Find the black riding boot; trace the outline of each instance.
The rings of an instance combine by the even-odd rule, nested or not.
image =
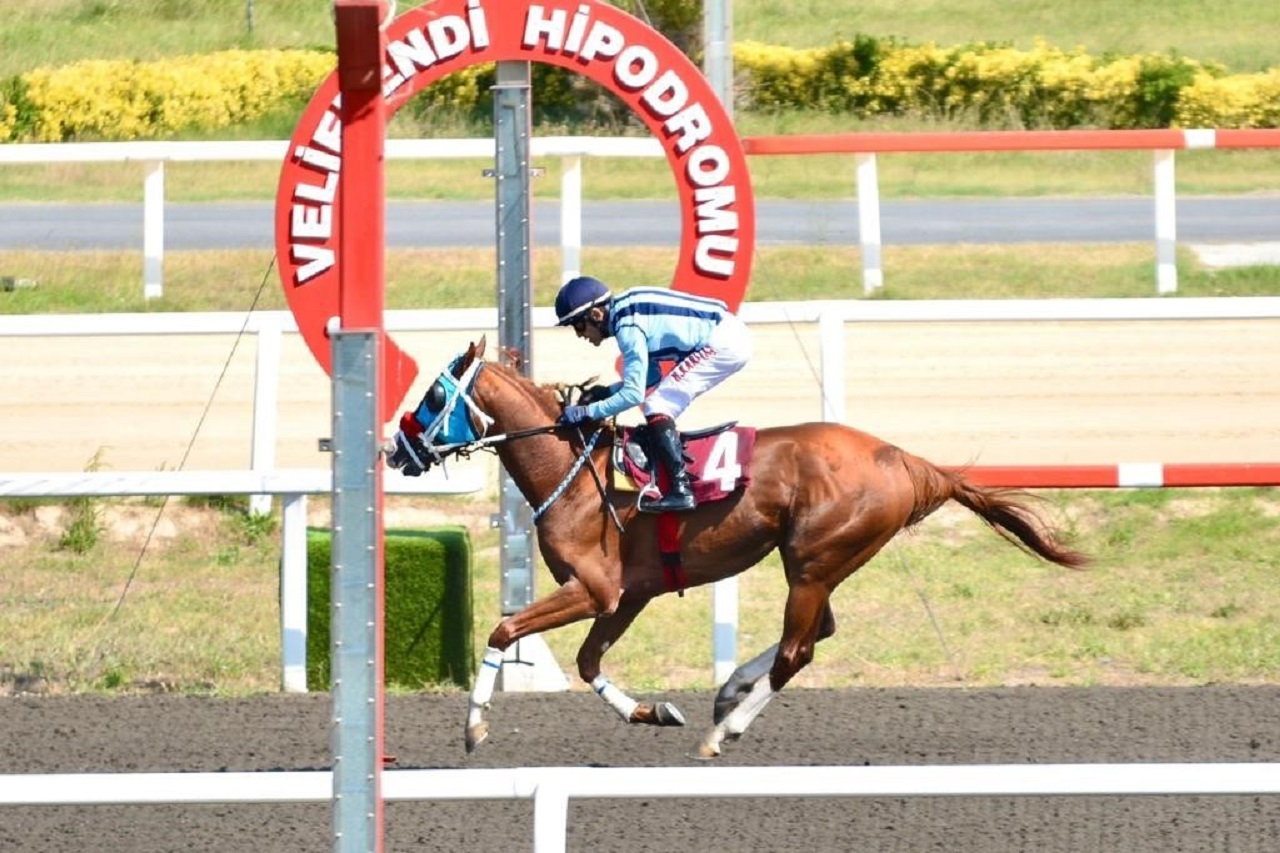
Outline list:
[[[653,513],[689,511],[696,508],[696,500],[691,490],[682,444],[673,418],[662,417],[649,421],[659,458],[669,475],[669,485],[662,497],[656,500],[641,502],[640,511]]]

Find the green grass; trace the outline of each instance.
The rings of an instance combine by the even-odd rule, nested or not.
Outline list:
[[[881,199],[1012,196],[1045,197],[1150,196],[1153,192],[1153,159],[1150,151],[1092,152],[885,154],[877,157]],[[97,164],[8,165],[0,168],[0,203],[45,202],[141,202],[143,187],[143,169],[135,163]],[[1179,152],[1175,161],[1178,194],[1280,193],[1280,149]],[[851,200],[856,197],[855,164],[853,156],[756,156],[748,159],[754,193],[760,198]],[[277,162],[213,163],[170,163],[166,168],[166,199],[172,202],[273,201],[281,168]],[[396,200],[492,200],[494,186],[481,173],[493,163],[481,160],[417,160],[389,162],[387,173],[388,198]],[[677,190],[666,160],[629,158],[587,158],[583,164],[583,196],[589,200],[675,199]],[[843,132],[856,129],[830,116],[815,117],[793,126],[779,119],[741,122],[743,135],[810,132]],[[560,198],[561,159],[547,156],[534,162],[546,172],[534,180],[532,188],[536,201]],[[292,127],[283,127],[273,138],[287,139]],[[483,136],[488,131],[473,131],[469,136]]]
[[[335,42],[329,2],[322,0],[259,0],[253,3],[253,32],[248,31],[245,0],[6,0],[0,27],[0,78],[43,66],[57,66],[84,59],[134,59],[143,61],[233,48],[298,47],[330,47]]]
[[[1243,71],[1280,64],[1280,48],[1271,34],[1280,30],[1280,6],[1258,0],[1238,0],[1209,7],[1186,0],[1124,4],[1023,2],[1014,9],[973,1],[850,4],[837,0],[785,3],[780,0],[743,0],[734,4],[735,37],[796,46],[820,45],[859,32],[957,44],[980,38],[1029,46],[1037,35],[1064,46],[1082,45],[1095,54],[1176,50],[1191,57],[1213,59]],[[333,35],[326,1],[280,0],[254,3],[254,32],[247,33],[244,0],[10,0],[0,21],[0,77],[39,66],[92,58],[153,58],[241,46],[303,47],[332,44]],[[881,193],[884,198],[1025,195],[1151,194],[1152,164],[1149,152],[1045,152],[1022,154],[885,155],[880,158]],[[136,165],[57,165],[0,168],[0,201],[138,201],[142,193],[141,171]],[[1280,151],[1190,151],[1178,155],[1177,181],[1179,193],[1280,192]],[[854,192],[852,157],[753,157],[750,164],[756,193],[763,198],[853,198]],[[172,164],[167,171],[167,194],[172,201],[272,198],[280,171],[277,163]],[[479,161],[390,163],[388,174],[389,197],[405,199],[489,199],[493,186],[479,172],[491,163]],[[586,198],[671,198],[675,192],[668,166],[660,160],[594,159],[583,165]],[[806,113],[771,115],[737,114],[740,135],[939,129],[914,120],[853,121],[843,116]],[[297,114],[287,110],[218,136],[227,139],[284,139],[292,133]],[[486,136],[490,129],[448,122],[425,129],[402,117],[391,124],[392,136]],[[534,186],[538,198],[558,197],[560,163],[553,159],[538,164],[548,171]]]
[[[801,687],[1035,684],[1050,685],[1247,683],[1274,682],[1280,674],[1280,588],[1272,582],[1280,564],[1280,492],[1275,489],[1045,492],[1047,513],[1097,562],[1088,571],[1072,572],[1035,561],[1000,540],[969,513],[950,507],[898,539],[834,593],[838,634],[818,646],[815,663],[794,682]],[[152,544],[118,612],[111,615],[137,558],[139,542],[105,538],[86,556],[33,547],[10,554],[0,617],[0,687],[39,676],[54,690],[103,691],[166,689],[240,694],[275,689],[279,681],[277,540],[269,536],[251,545],[232,514],[174,503],[165,512],[176,527]],[[712,648],[709,588],[656,599],[604,661],[607,673],[634,691],[711,687]],[[500,610],[497,535],[486,525],[488,498],[414,499],[411,506],[470,523],[475,549],[475,644],[482,649]],[[742,660],[778,640],[785,589],[780,565],[775,555],[741,577],[738,653]],[[558,662],[569,670],[588,626],[580,623],[545,635]],[[148,524],[157,509],[119,500],[102,502],[107,518],[129,511]],[[214,563],[219,542],[239,542],[238,559]],[[536,589],[545,593],[551,580],[539,572]],[[32,529],[32,516],[14,513],[20,524]]]
[[[172,252],[166,255],[164,296],[146,301],[141,294],[142,262],[139,252],[0,252],[0,271],[39,280],[38,287],[0,294],[1,309],[7,314],[131,312],[279,310],[287,307],[270,251]],[[883,253],[886,286],[875,298],[906,299],[975,298],[1149,297],[1155,295],[1154,248],[1148,244],[1028,244],[1012,246],[888,246]],[[389,309],[483,307],[493,305],[494,251],[478,249],[396,250],[388,252],[386,298]],[[862,298],[860,254],[855,246],[764,247],[757,250],[747,299],[755,301]],[[1237,296],[1280,295],[1280,265],[1213,270],[1200,267],[1190,250],[1179,254],[1179,296]],[[595,248],[584,250],[584,267],[621,286],[662,281],[653,271],[674,269],[676,249]],[[551,305],[559,279],[559,250],[536,249],[533,254],[534,304]]]
[[[859,33],[951,45],[983,40],[1030,48],[1037,37],[1066,49],[1079,45],[1092,54],[1164,52],[1174,50],[1192,58],[1219,62],[1236,72],[1254,71],[1280,64],[1280,49],[1273,35],[1280,30],[1280,7],[1266,0],[1232,0],[1211,4],[1188,0],[1058,3],[1047,0],[1023,0],[1010,4],[994,4],[980,0],[879,0],[854,4],[841,0],[736,0],[733,5],[735,38],[796,47],[824,46]],[[237,47],[308,47],[332,45],[334,39],[328,0],[259,0],[253,3],[254,30],[248,31],[245,0],[7,0],[0,24],[0,77],[45,65],[55,65],[86,58],[150,59]],[[408,0],[400,3],[400,11],[423,4]]]
[[[1006,42],[1023,49],[1032,48],[1036,37],[1065,49],[1081,46],[1092,55],[1177,51],[1195,59],[1218,62],[1237,72],[1254,71],[1280,64],[1280,46],[1267,33],[1280,32],[1280,7],[1266,0],[1234,0],[1209,5],[1196,0],[1120,3],[1091,0],[1064,4],[1051,0],[1017,0],[1011,3],[992,3],[981,0],[871,0],[854,4],[833,0],[738,0],[734,4],[735,38],[801,47],[825,46],[837,38],[851,39],[857,33],[898,37],[910,42],[933,41],[944,46],[975,41]]]

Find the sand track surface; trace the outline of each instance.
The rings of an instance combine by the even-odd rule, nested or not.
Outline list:
[[[780,693],[739,743],[731,744],[719,762],[725,766],[999,764],[1103,762],[1280,762],[1280,687],[1217,687],[1187,688],[1076,688],[793,690]],[[807,851],[1034,851],[1038,853],[1154,853],[1219,851],[1269,853],[1280,848],[1280,797],[1210,796],[1204,797],[764,798],[573,800],[568,810],[569,851]],[[8,698],[0,701],[0,773],[293,770],[329,767],[329,695],[313,694],[230,699],[171,696]],[[548,766],[701,766],[690,754],[711,718],[711,693],[671,693],[691,724],[682,730],[626,726],[590,691],[555,694],[496,694],[492,712],[493,734],[470,759],[462,748],[466,696],[393,696],[387,704],[387,746],[403,768]],[[0,807],[0,849],[25,853],[166,853],[179,850],[289,853],[332,849],[329,805]],[[386,807],[386,850],[525,851],[533,848],[533,804],[523,801],[390,802]]]

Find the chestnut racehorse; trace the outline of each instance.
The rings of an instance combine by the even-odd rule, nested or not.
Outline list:
[[[750,484],[730,497],[679,515],[680,554],[688,586],[708,584],[746,571],[778,548],[788,585],[781,640],[737,669],[717,694],[713,726],[698,747],[704,757],[719,755],[724,741],[737,739],[777,692],[813,659],[815,644],[836,631],[830,600],[831,592],[898,534],[953,499],[979,516],[1001,536],[1048,561],[1071,568],[1083,566],[1087,557],[1069,547],[1026,505],[1024,492],[983,487],[868,434],[837,423],[808,423],[757,431]],[[685,719],[670,702],[637,703],[602,675],[601,660],[653,598],[669,591],[659,553],[656,516],[636,512],[633,494],[605,493],[612,426],[553,427],[564,405],[554,388],[537,385],[509,365],[484,361],[484,338],[454,361],[424,397],[424,411],[456,426],[463,405],[468,436],[460,438],[446,429],[426,430],[420,450],[436,459],[488,445],[496,446],[501,463],[536,512],[539,550],[558,587],[519,612],[502,619],[493,630],[470,698],[465,737],[469,753],[488,735],[487,713],[504,651],[518,639],[585,619],[595,620],[577,654],[577,672],[628,723],[681,726]]]

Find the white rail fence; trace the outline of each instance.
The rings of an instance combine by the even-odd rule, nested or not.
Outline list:
[[[118,496],[137,497],[183,495],[279,495],[282,499],[280,589],[281,682],[285,692],[307,692],[306,665],[307,633],[307,495],[332,493],[332,472],[323,468],[269,471],[198,471],[42,473],[0,474],[0,497],[95,497]],[[444,477],[438,469],[420,478],[386,477],[385,488],[389,494],[450,495],[474,493],[486,486],[476,472],[452,478]]]
[[[215,472],[95,472],[0,474],[0,497],[142,496],[202,494],[246,494],[255,496],[254,510],[268,511],[272,494],[283,496],[282,539],[281,619],[283,686],[288,691],[305,691],[306,495],[330,492],[329,470],[276,471],[274,458],[278,421],[280,335],[298,331],[288,311],[250,313],[172,313],[0,316],[0,337],[235,334],[242,331],[257,336],[250,470]],[[845,323],[879,322],[1262,319],[1280,318],[1280,297],[1235,297],[1231,298],[887,301],[871,300],[747,303],[739,311],[748,324],[818,324],[820,345],[819,373],[823,420],[845,421]],[[388,332],[495,330],[497,309],[387,311],[386,325]],[[736,667],[737,580],[717,583],[713,597],[714,679],[721,684]],[[485,488],[476,476],[449,480],[434,473],[419,480],[390,476],[386,481],[390,493],[463,494]],[[553,310],[539,307],[532,312],[535,328],[551,328],[555,321]]]
[[[880,203],[877,152],[936,153],[992,149],[994,143],[1003,151],[1149,149],[1153,154],[1153,239],[1156,250],[1157,292],[1176,292],[1176,187],[1174,179],[1174,148],[1246,147],[1227,134],[1252,134],[1248,147],[1280,147],[1280,139],[1268,135],[1269,131],[1216,131],[1208,128],[1180,131],[1098,131],[859,134],[834,135],[834,148],[853,155],[864,290],[869,293],[882,286]],[[143,170],[143,214],[144,298],[163,296],[166,163],[263,161],[283,163],[288,151],[288,141],[213,141],[209,142],[122,142],[0,145],[0,165],[75,163],[140,163]],[[582,246],[582,159],[588,157],[664,158],[661,142],[653,138],[549,136],[531,139],[531,157],[560,157],[560,240],[562,281],[579,274]],[[481,139],[388,139],[385,152],[388,159],[493,159],[494,140]],[[817,137],[763,137],[744,140],[749,155],[825,153],[834,150],[832,141],[811,144]]]
[[[0,145],[0,164],[112,163],[139,162],[143,169],[143,215],[144,297],[149,299],[163,296],[164,234],[166,164],[186,162],[239,162],[262,161],[283,163],[289,149],[289,141],[217,141],[213,142],[122,142]],[[654,138],[543,137],[531,139],[531,156],[561,158],[561,246],[564,281],[578,274],[582,243],[582,157],[623,157],[664,158],[663,146]],[[496,145],[492,139],[467,139],[387,140],[386,153],[387,159],[493,159]]]
[[[328,492],[328,471],[277,472],[273,466],[278,422],[280,336],[298,331],[291,314],[277,311],[249,313],[172,313],[0,316],[0,336],[29,337],[101,335],[180,335],[245,333],[257,336],[250,470],[239,472],[185,472],[33,474],[0,474],[0,496],[126,496],[192,494],[254,494],[254,510],[268,511],[271,495],[284,495],[282,603],[287,598],[287,613],[282,610],[282,637],[286,638],[283,679],[286,690],[305,689],[305,641],[298,652],[296,607],[305,607],[305,494]],[[823,420],[844,422],[845,323],[867,322],[1254,319],[1280,318],[1280,297],[1163,299],[955,300],[912,302],[850,300],[743,304],[740,313],[749,324],[817,323],[819,327],[820,353],[819,367]],[[385,315],[388,332],[496,330],[497,310],[485,309],[390,311]],[[719,583],[713,601],[715,680],[722,682],[734,669],[737,610],[736,580]],[[388,478],[388,491],[466,493],[484,488],[480,482],[429,480],[414,488],[403,478]],[[553,310],[539,307],[533,311],[534,328],[551,328],[555,321]]]
[[[500,769],[383,770],[380,791],[385,801],[430,800],[532,800],[534,804],[533,849],[539,853],[559,853],[567,848],[568,800],[598,798],[1025,796],[1280,795],[1280,765],[1272,763],[1156,763],[1143,764],[966,765],[861,767],[807,766],[601,768],[587,767],[539,767]],[[0,775],[0,805],[100,805],[331,802],[334,794],[330,771],[275,772]]]

